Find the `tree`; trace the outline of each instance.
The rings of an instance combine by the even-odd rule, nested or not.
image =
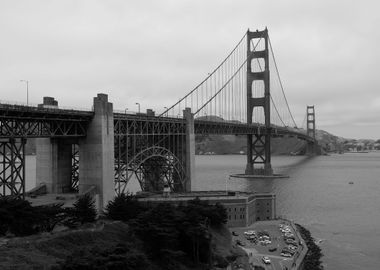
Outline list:
[[[63,204],[64,203],[58,203],[60,204],[45,205],[33,207],[36,214],[40,219],[38,223],[38,231],[45,231],[49,232],[53,230],[57,224],[58,224],[64,221],[67,217],[66,211],[62,208]]]
[[[69,217],[65,222],[65,225],[71,227],[75,227],[79,225],[77,224],[82,224],[95,221],[97,216],[97,210],[96,212],[95,202],[91,195],[87,194],[80,196],[80,198],[72,205],[75,207],[66,209],[67,213]]]
[[[2,234],[9,232],[14,234],[18,236],[23,236],[33,234],[38,232],[36,224],[41,220],[29,202],[18,198],[4,197],[0,199],[0,217],[1,223],[0,230]]]
[[[195,220],[199,222],[203,222],[206,216],[211,226],[219,226],[226,223],[228,218],[227,212],[225,208],[222,204],[218,203],[214,205],[210,205],[207,201],[201,201],[198,197],[193,200],[189,201],[187,205],[183,207],[183,211],[185,212],[187,216],[191,216]]]
[[[39,206],[33,207],[28,201],[18,198],[4,197],[0,199],[0,235],[4,235],[8,232],[12,233],[18,236],[23,236],[45,231],[49,231],[53,230],[55,226],[66,218],[65,211],[62,207],[62,204],[58,204]]]
[[[128,220],[136,218],[140,213],[144,211],[144,208],[134,195],[128,193],[126,194],[122,193],[115,197],[114,200],[110,201],[106,207],[105,212],[107,218],[115,220],[128,221]]]

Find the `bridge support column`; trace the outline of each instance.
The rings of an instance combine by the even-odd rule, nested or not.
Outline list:
[[[245,174],[249,175],[253,175],[254,171],[252,156],[252,146],[253,142],[252,137],[253,136],[252,134],[248,134],[247,137],[247,163],[245,171]]]
[[[194,180],[195,176],[195,145],[194,122],[194,116],[190,108],[185,108],[187,109],[183,110],[183,115],[186,121],[186,176],[185,191],[188,192],[192,191],[192,181]]]
[[[307,135],[313,138],[314,141],[312,142],[308,142],[306,150],[306,154],[309,155],[313,155],[317,154],[317,143],[316,139],[315,120],[315,111],[314,106],[307,106]]]
[[[97,195],[99,193],[98,206],[98,210],[102,211],[109,201],[113,199],[115,194],[114,173],[114,132],[113,109],[112,103],[108,102],[108,96],[105,94],[99,94],[94,99],[94,117],[88,126],[86,138],[80,139],[79,144],[79,192],[83,193],[95,186]]]
[[[262,108],[265,116],[265,129],[262,133],[259,126],[256,134],[247,134],[247,164],[245,174],[250,175],[272,175],[273,171],[271,165],[271,148],[270,144],[271,136],[270,109],[270,83],[269,60],[269,52],[268,29],[263,30],[265,31],[247,32],[247,82],[247,123],[248,125],[252,124],[253,110],[256,108]],[[256,39],[263,39],[266,47],[259,51],[255,50],[251,45],[252,41]],[[263,95],[254,96],[253,89],[256,82],[261,82],[264,87]],[[253,61],[259,61],[260,58],[264,63],[264,67],[260,66],[259,70],[255,70],[255,65],[251,65]],[[259,168],[255,168],[255,165],[263,166]]]
[[[62,193],[70,191],[71,183],[72,161],[72,141],[65,139],[36,138],[36,185],[45,184],[48,193]]]

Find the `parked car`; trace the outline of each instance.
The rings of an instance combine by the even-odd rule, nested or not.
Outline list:
[[[293,236],[284,236],[284,240],[287,241],[287,240],[290,241],[294,241],[295,243],[295,237]]]
[[[296,254],[295,253],[295,251],[287,248],[286,247],[281,251],[283,252],[290,253],[292,255]]]
[[[271,262],[269,258],[270,257],[264,256],[263,255],[262,259],[265,264],[270,264]]]
[[[297,245],[297,241],[296,243],[295,241],[291,239],[287,239],[286,238],[285,243],[289,245],[289,244],[293,245]]]
[[[238,236],[240,234],[236,233],[238,232],[232,231],[232,235],[234,236]]]
[[[262,245],[267,245],[271,244],[271,241],[269,240],[262,240],[258,242]]]
[[[273,252],[277,250],[277,248],[276,247],[273,247],[268,249],[270,252]]]
[[[261,236],[257,239],[260,241],[270,240],[270,237],[266,236]]]
[[[239,240],[237,240],[236,243],[241,246],[245,246],[245,244]]]
[[[281,252],[281,254],[280,255],[284,257],[291,257],[293,256],[289,253],[285,252]]]

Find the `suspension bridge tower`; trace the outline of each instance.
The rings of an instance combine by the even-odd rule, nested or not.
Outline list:
[[[316,138],[315,118],[315,110],[314,106],[307,106],[306,117],[307,131],[307,135],[313,139],[313,142],[309,142],[307,145],[307,147],[306,151],[308,155],[312,155],[317,154],[317,150],[318,148]]]
[[[247,175],[273,175],[273,172],[271,164],[271,147],[270,143],[271,137],[270,106],[270,83],[269,60],[269,48],[268,31],[266,27],[266,30],[253,32],[247,31],[247,79],[246,83],[247,95],[247,123],[248,125],[252,124],[253,111],[255,107],[260,107],[264,110],[265,124],[265,128],[266,132],[262,134],[251,134],[247,135],[247,163],[245,173]],[[253,96],[253,85],[257,81],[261,81],[264,86],[264,91],[263,96]],[[255,50],[252,40],[263,39],[265,45],[263,50]],[[252,61],[258,61],[264,64],[264,68],[259,70],[252,70]]]
[[[307,106],[307,135],[313,138],[315,142],[316,139],[315,126],[315,111],[314,106]]]

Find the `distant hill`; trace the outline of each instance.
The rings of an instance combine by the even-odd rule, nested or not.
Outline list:
[[[224,135],[196,135],[196,154],[241,154],[246,153],[246,136]],[[294,137],[279,137],[277,138],[273,138],[271,142],[271,152],[276,155],[286,155],[298,153],[304,153],[306,148],[306,142]],[[323,130],[316,130],[316,138],[324,153],[325,152],[340,152],[347,150],[344,143],[351,140],[336,136]],[[198,119],[213,121],[225,121],[221,118],[216,116],[206,116],[197,118]]]
[[[323,130],[316,130],[316,138],[318,142],[319,145],[328,152],[339,152],[344,150],[344,145],[345,138],[336,136],[330,133]]]
[[[246,142],[246,136],[242,135],[237,136],[233,135],[196,135],[196,154],[245,154],[247,149]],[[306,146],[306,142],[293,137],[282,138],[273,138],[271,142],[272,153],[279,155],[287,155],[293,153],[297,153],[303,150]]]

